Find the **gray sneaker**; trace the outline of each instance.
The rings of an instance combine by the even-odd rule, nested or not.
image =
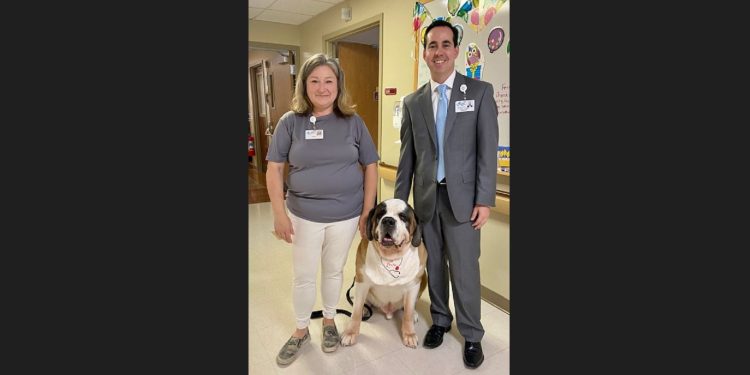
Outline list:
[[[276,358],[277,364],[284,366],[288,365],[294,361],[298,356],[300,352],[301,347],[309,341],[310,341],[309,330],[303,338],[299,338],[291,337],[284,345],[279,352]]]
[[[321,346],[323,351],[329,353],[337,350],[340,341],[340,337],[335,324],[333,325],[323,325],[323,333]]]

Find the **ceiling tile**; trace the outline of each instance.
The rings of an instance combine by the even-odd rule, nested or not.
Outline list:
[[[272,10],[268,9],[258,16],[253,19],[257,20],[297,25],[298,25],[312,18],[312,16]]]
[[[266,8],[272,4],[275,0],[248,0],[248,6],[254,8]]]
[[[249,10],[249,17],[251,20],[254,16],[255,17],[260,14],[263,10],[263,9],[258,8],[254,8],[250,7]]]
[[[332,7],[334,4],[312,0],[278,0],[268,8],[271,9],[281,11],[285,11],[299,14],[316,15]]]

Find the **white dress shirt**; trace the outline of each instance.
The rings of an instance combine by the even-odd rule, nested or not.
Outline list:
[[[431,79],[430,81],[432,97],[433,115],[436,123],[436,119],[439,97],[439,93],[437,88],[441,83],[436,82]],[[455,69],[448,78],[442,83],[447,85],[446,93],[448,100],[449,105],[453,83],[456,75]]]

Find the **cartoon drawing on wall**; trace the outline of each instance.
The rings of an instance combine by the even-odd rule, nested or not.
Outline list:
[[[421,27],[428,15],[432,18],[425,6],[421,2],[416,2],[415,7],[413,13],[413,30],[416,32]]]
[[[477,44],[472,42],[468,44],[465,54],[466,58],[466,75],[470,78],[481,80],[481,74],[483,62],[481,51]]]
[[[490,32],[487,43],[490,53],[493,53],[501,47],[504,40],[505,33],[501,27],[498,26],[493,28]]]
[[[468,17],[469,11],[473,9],[475,5],[475,1],[478,6],[478,0],[465,0],[461,6],[458,6],[459,2],[458,0],[448,0],[447,8],[450,14],[461,18],[468,23]]]

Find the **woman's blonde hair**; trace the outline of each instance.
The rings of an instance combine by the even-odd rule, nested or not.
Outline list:
[[[314,55],[304,62],[299,70],[300,74],[297,77],[291,108],[296,114],[312,114],[313,106],[307,95],[306,88],[306,80],[314,69],[322,65],[326,65],[331,68],[337,79],[338,94],[333,106],[336,113],[341,116],[350,116],[354,114],[356,105],[352,104],[351,99],[346,90],[344,73],[337,61],[321,53]]]

